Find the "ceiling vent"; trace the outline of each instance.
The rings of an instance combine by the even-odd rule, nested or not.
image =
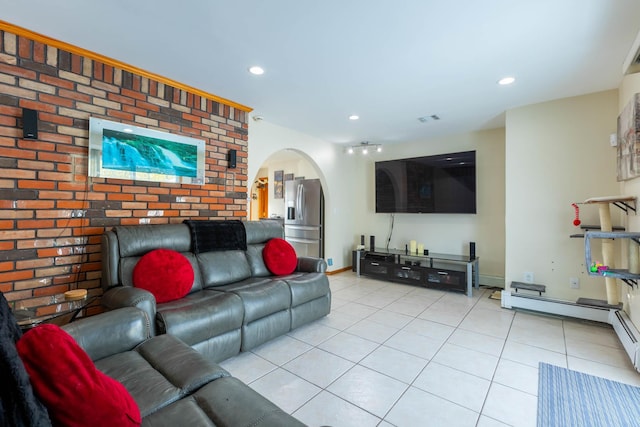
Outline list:
[[[425,123],[431,120],[431,121],[435,121],[440,120],[440,117],[438,115],[434,114],[433,114],[429,116],[425,116],[419,117],[416,119],[422,123]]]

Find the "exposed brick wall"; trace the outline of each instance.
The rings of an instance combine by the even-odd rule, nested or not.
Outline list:
[[[246,112],[126,71],[7,32],[0,31],[0,289],[12,303],[29,307],[41,305],[47,296],[78,287],[88,289],[91,296],[100,296],[100,236],[104,230],[116,225],[150,223],[177,223],[187,219],[246,218],[248,129]],[[88,125],[90,116],[146,127],[200,139],[206,142],[206,185],[184,185],[87,177]],[[22,140],[22,107],[38,110],[38,140]],[[237,150],[237,168],[228,172],[226,158],[229,149]],[[86,217],[71,217],[75,210],[86,210]]]

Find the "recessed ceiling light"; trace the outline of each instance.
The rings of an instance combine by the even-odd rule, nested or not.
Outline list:
[[[351,115],[347,118],[350,118],[348,119],[354,121],[359,119],[360,118],[359,116],[354,114],[355,115]]]
[[[258,66],[253,66],[249,68],[249,72],[254,75],[260,75],[264,74],[264,70],[262,67]]]
[[[515,78],[510,76],[506,77],[505,77],[499,80],[498,83],[500,85],[509,85],[515,82]]]

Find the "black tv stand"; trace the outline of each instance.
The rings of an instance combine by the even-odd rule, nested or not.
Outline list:
[[[363,275],[385,280],[431,288],[464,292],[471,298],[474,284],[477,290],[479,286],[479,260],[478,256],[472,259],[468,256],[431,253],[427,255],[413,254],[400,250],[389,250],[377,248],[373,251],[361,250],[353,251],[354,268],[358,276]]]

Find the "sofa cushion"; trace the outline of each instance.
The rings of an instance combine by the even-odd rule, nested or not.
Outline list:
[[[198,262],[201,271],[203,283],[203,288],[213,287],[241,281],[251,277],[251,270],[244,251],[236,250],[222,251],[201,253],[197,255]]]
[[[158,332],[170,334],[180,339],[189,345],[193,345],[211,338],[240,328],[244,317],[244,311],[241,299],[235,294],[213,291],[202,291],[191,294],[181,299],[157,306],[156,320],[158,324]]]
[[[282,278],[289,286],[291,291],[292,302],[291,303],[292,307],[298,306],[305,303],[330,294],[330,287],[328,277],[323,273],[308,273],[303,275],[295,277],[294,276]]]
[[[239,282],[215,288],[221,290],[238,295],[242,299],[242,303],[244,307],[244,315],[243,324],[247,324],[258,319],[268,316],[274,313],[289,309],[291,305],[291,293],[289,288],[286,283],[280,280],[276,280],[261,278],[252,278]]]
[[[263,254],[264,262],[269,271],[275,275],[285,275],[290,274],[295,271],[297,264],[297,256],[295,250],[291,244],[285,240],[280,238],[273,238],[267,242],[263,250]]]
[[[268,277],[273,275],[267,268],[264,262],[263,255],[263,251],[265,244],[253,244],[248,246],[246,253],[246,257],[251,269],[252,277]]]
[[[99,371],[89,357],[68,333],[55,325],[45,324],[30,330],[20,339],[16,345],[37,394],[47,407],[54,424],[69,426],[140,426],[141,416],[139,408],[127,390],[122,384]]]
[[[188,294],[192,287],[194,282],[194,271],[192,266],[187,258],[178,252],[167,249],[156,249],[146,254],[140,258],[133,270],[133,283],[135,287],[147,290],[155,296],[157,303],[161,303],[175,300],[183,297]]]

